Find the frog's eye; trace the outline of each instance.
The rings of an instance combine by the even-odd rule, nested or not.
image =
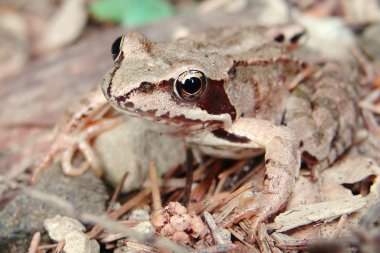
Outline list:
[[[200,97],[204,92],[206,88],[207,84],[207,80],[204,74],[201,72],[197,70],[191,70],[183,72],[179,75],[175,82],[174,89],[174,93],[181,99],[189,101],[194,100]]]
[[[117,38],[113,43],[111,47],[111,51],[113,60],[115,60],[118,56],[120,52],[120,48],[122,40],[123,37],[121,36]]]

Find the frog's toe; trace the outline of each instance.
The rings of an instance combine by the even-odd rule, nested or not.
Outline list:
[[[268,215],[263,212],[259,212],[261,211],[257,212],[255,216],[250,219],[251,225],[250,223],[250,228],[248,232],[248,242],[251,243],[255,242],[255,241],[257,237],[258,230],[260,225],[268,219]]]
[[[78,167],[76,166],[72,163],[73,157],[76,151],[78,150],[82,151],[83,154],[86,154],[79,148],[77,147],[80,146],[75,143],[62,152],[62,156],[61,161],[62,171],[63,171],[65,175],[72,176],[80,176],[84,174],[90,167],[92,163],[87,158],[85,155],[85,161],[82,162]]]
[[[271,215],[275,213],[282,208],[285,204],[287,199],[275,194],[265,193],[261,193],[254,197],[242,199],[239,207],[234,210],[234,214],[219,225],[226,227],[233,225],[244,219],[249,219],[250,223],[250,228],[248,234],[248,242],[253,243],[257,236],[257,232],[259,228],[261,223],[265,222],[269,219]]]
[[[95,154],[89,142],[92,136],[89,136],[88,131],[90,129],[86,129],[81,134],[72,136],[67,136],[67,139],[70,139],[69,143],[66,147],[62,152],[62,156],[61,161],[62,169],[65,174],[71,176],[80,176],[84,174],[89,168],[92,168],[97,177],[101,177],[103,173],[100,163]],[[74,155],[78,152],[83,156],[84,160],[79,166],[74,166],[73,161]]]

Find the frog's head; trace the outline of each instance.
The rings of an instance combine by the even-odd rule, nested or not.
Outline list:
[[[113,107],[130,115],[139,117],[171,126],[170,129],[179,132],[197,132],[206,128],[213,130],[230,124],[236,117],[236,110],[226,94],[224,83],[229,79],[229,72],[233,65],[233,61],[227,57],[218,54],[200,44],[187,40],[178,41],[174,43],[153,43],[147,40],[143,35],[136,33],[130,33],[125,36],[119,38],[112,44],[112,52],[115,63],[114,67],[106,74],[102,84],[103,93]]]

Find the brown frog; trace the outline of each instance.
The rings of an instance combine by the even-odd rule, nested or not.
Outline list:
[[[330,164],[352,144],[358,122],[357,103],[357,94],[353,83],[357,77],[355,72],[337,63],[322,64],[311,67],[291,55],[284,44],[281,34],[272,39],[253,29],[242,30],[216,33],[201,42],[187,39],[171,42],[151,42],[139,33],[131,32],[115,41],[112,47],[115,65],[105,76],[102,85],[102,90],[106,98],[113,107],[127,115],[144,118],[158,131],[182,137],[189,144],[212,156],[238,159],[265,153],[265,163],[266,171],[263,190],[233,216],[220,225],[227,226],[248,217],[252,220],[249,240],[253,241],[259,224],[284,207],[293,190],[294,182],[300,168],[301,160],[309,167],[322,168]]]

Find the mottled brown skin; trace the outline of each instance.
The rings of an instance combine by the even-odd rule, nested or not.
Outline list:
[[[293,189],[295,178],[298,173],[302,152],[306,165],[323,167],[331,163],[351,145],[358,120],[356,104],[356,93],[352,84],[357,76],[351,71],[344,72],[339,64],[326,64],[322,66],[313,66],[314,71],[299,79],[309,66],[290,55],[283,44],[274,40],[268,36],[263,36],[251,29],[241,31],[227,30],[201,41],[184,40],[164,43],[155,43],[136,33],[129,33],[122,40],[114,68],[105,76],[102,86],[103,92],[108,100],[115,108],[132,116],[141,117],[153,122],[158,131],[182,136],[184,140],[208,154],[216,156],[240,159],[265,152],[266,173],[263,191],[256,194],[254,200],[249,201],[235,216],[222,222],[222,226],[227,226],[244,218],[252,219],[250,239],[253,240],[259,224],[284,207]],[[190,70],[202,71],[208,82],[203,93],[194,99],[186,100],[180,97],[175,84],[178,76]],[[294,80],[298,80],[295,86],[290,91],[290,84],[294,85]]]
[[[359,124],[360,117],[360,113],[357,106],[358,96],[358,92],[355,90],[356,86],[358,74],[352,66],[335,63],[328,63],[320,68],[320,75],[311,76],[306,82],[301,84],[291,93],[287,104],[284,124],[299,133],[303,144],[302,148],[305,159],[310,163],[317,163],[319,167],[325,167],[335,161],[337,157],[343,153],[352,144],[354,136]]]

